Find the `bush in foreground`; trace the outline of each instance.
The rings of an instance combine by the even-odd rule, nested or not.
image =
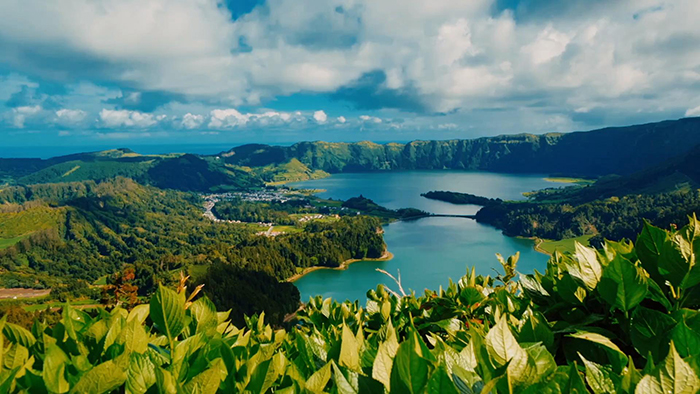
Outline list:
[[[288,332],[265,324],[263,315],[246,318],[245,327],[237,328],[228,322],[228,313],[219,312],[207,298],[187,299],[183,287],[177,292],[160,286],[148,305],[138,305],[130,311],[119,308],[92,316],[66,305],[60,322],[50,328],[37,321],[30,331],[2,320],[0,392],[57,393],[217,393],[241,392],[334,393],[560,393],[696,393],[700,388],[698,350],[700,346],[700,270],[695,259],[700,250],[700,223],[693,217],[689,225],[673,233],[646,225],[635,245],[609,242],[599,251],[579,245],[573,255],[554,254],[544,274],[525,275],[514,281],[517,256],[501,260],[505,273],[494,278],[475,275],[474,269],[458,281],[436,292],[427,291],[422,296],[398,294],[382,286],[369,292],[366,306],[313,298],[298,315],[298,324]]]

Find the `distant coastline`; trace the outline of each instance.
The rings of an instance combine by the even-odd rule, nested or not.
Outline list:
[[[286,279],[285,282],[289,282],[292,283],[300,279],[306,275],[314,271],[319,270],[325,269],[336,270],[347,270],[350,265],[357,262],[365,261],[372,262],[389,261],[393,259],[394,255],[386,249],[382,256],[378,258],[350,259],[344,261],[337,267],[316,266],[312,267],[305,268],[302,272],[294,275]]]

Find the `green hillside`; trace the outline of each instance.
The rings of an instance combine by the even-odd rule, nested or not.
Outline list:
[[[13,178],[17,184],[39,184],[90,181],[102,181],[122,177],[132,178],[138,182],[163,188],[191,191],[208,191],[255,187],[264,184],[257,177],[247,172],[211,158],[187,154],[159,155],[141,155],[126,149],[72,155],[47,160],[44,167],[27,175]],[[17,174],[24,173],[20,170]]]
[[[538,173],[573,176],[599,176],[612,174],[627,175],[658,164],[687,152],[700,143],[700,118],[688,118],[679,120],[615,128],[609,128],[585,132],[563,133],[553,133],[540,135],[524,134],[480,138],[471,140],[415,141],[405,144],[392,143],[383,145],[370,142],[345,143],[303,142],[290,146],[244,145],[219,155],[230,164],[253,167],[284,164],[295,158],[311,169],[326,171],[330,173],[391,170],[432,169],[459,169],[504,172]]]

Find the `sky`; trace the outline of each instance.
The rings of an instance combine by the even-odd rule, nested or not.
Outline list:
[[[700,1],[692,0],[282,0],[5,0],[0,1],[0,147],[55,147],[232,144],[255,142],[284,144],[304,140],[357,141],[470,138],[503,134],[561,132],[700,116]]]

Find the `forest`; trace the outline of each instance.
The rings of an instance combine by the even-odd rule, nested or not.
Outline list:
[[[682,224],[687,216],[700,211],[700,190],[686,190],[666,193],[630,195],[576,204],[564,202],[550,203],[524,202],[507,202],[485,206],[476,213],[477,221],[491,225],[502,230],[506,235],[544,238],[556,240],[575,237],[586,234],[600,234],[596,238],[599,243],[602,238],[613,240],[632,239],[642,228],[645,220],[657,226],[668,228]]]
[[[123,177],[112,181],[58,184],[6,188],[0,193],[2,212],[2,237],[14,234],[27,234],[13,245],[0,249],[0,283],[5,287],[53,288],[59,293],[70,281],[79,280],[91,283],[131,267],[135,272],[133,283],[142,297],[152,293],[159,282],[170,283],[178,271],[192,272],[197,280],[206,281],[210,266],[229,265],[236,268],[226,272],[237,277],[229,280],[243,282],[245,278],[252,277],[265,286],[258,289],[269,293],[270,300],[285,299],[285,313],[295,310],[299,303],[299,295],[289,290],[290,285],[279,282],[310,266],[338,266],[347,259],[381,257],[385,248],[379,219],[361,215],[350,216],[322,223],[309,223],[299,232],[270,237],[256,235],[261,229],[258,225],[215,223],[202,216],[202,201],[199,195],[144,186]],[[243,309],[248,313],[264,311],[257,295],[241,287],[227,288],[229,296],[239,301],[256,298],[257,309]],[[216,285],[209,285],[206,291],[216,291]]]

